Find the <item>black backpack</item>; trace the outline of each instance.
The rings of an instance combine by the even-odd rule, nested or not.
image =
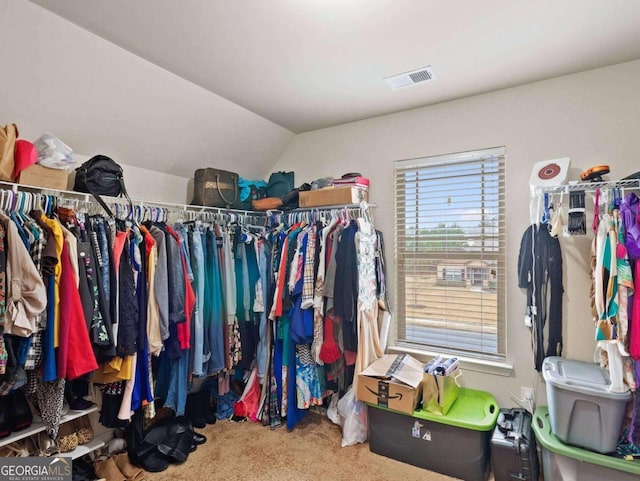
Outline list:
[[[123,170],[117,163],[107,156],[101,155],[96,155],[77,168],[74,186],[74,191],[92,194],[110,216],[114,217],[112,212],[105,202],[101,199],[100,195],[104,195],[114,197],[125,196],[131,207],[132,203],[127,193],[123,178]]]

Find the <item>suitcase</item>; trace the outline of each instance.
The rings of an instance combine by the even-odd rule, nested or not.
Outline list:
[[[491,463],[495,481],[538,481],[539,475],[538,462],[536,444],[531,425],[532,417],[527,410],[520,408],[504,408],[500,411],[491,441]]]

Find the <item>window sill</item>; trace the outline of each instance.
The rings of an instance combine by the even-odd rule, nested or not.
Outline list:
[[[504,362],[485,360],[480,359],[457,356],[459,360],[460,366],[462,370],[472,371],[508,377],[513,375],[513,366]],[[388,346],[387,351],[390,353],[406,353],[425,363],[432,358],[438,355],[439,353],[396,344],[395,346]]]

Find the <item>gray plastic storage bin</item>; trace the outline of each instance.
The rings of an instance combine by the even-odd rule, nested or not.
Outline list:
[[[609,455],[600,454],[595,452],[564,444],[551,432],[549,415],[547,407],[539,407],[534,414],[532,426],[542,454],[542,469],[545,481],[638,481],[640,477],[640,462],[626,460]]]
[[[542,371],[546,384],[547,398],[552,432],[565,443],[590,449],[602,453],[609,453],[615,450],[627,402],[631,399],[631,392],[617,393],[609,391],[610,382],[608,372],[596,364],[556,357],[548,357],[543,362]]]

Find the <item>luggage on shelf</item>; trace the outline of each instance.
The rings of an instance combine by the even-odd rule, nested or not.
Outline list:
[[[238,206],[240,200],[239,189],[239,175],[236,173],[214,168],[205,168],[196,170],[194,181],[194,195],[191,204],[212,207],[230,208]]]

